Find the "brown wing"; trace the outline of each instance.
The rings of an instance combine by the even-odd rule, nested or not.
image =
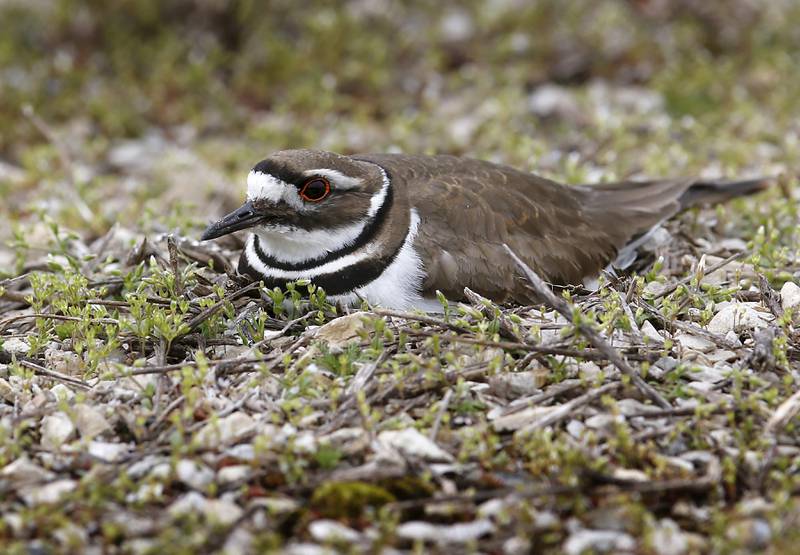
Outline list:
[[[451,298],[462,298],[465,285],[494,300],[523,302],[530,301],[529,290],[502,246],[505,242],[530,266],[551,283],[580,283],[586,276],[595,276],[615,258],[620,248],[682,208],[682,198],[694,181],[690,179],[568,187],[512,168],[471,159],[443,156],[369,155],[370,159],[388,170],[396,187],[405,187],[411,203],[421,217],[420,232],[415,244],[426,266],[425,293],[431,294],[438,289]]]

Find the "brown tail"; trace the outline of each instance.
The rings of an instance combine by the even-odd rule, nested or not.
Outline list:
[[[694,206],[704,204],[713,204],[723,202],[733,198],[757,193],[770,187],[775,181],[769,178],[756,178],[738,181],[698,181],[692,184],[679,198],[681,210]]]

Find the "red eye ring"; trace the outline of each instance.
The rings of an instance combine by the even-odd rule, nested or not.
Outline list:
[[[331,190],[330,182],[325,177],[313,177],[305,182],[299,190],[299,194],[302,199],[308,202],[319,202],[325,199],[330,194]]]

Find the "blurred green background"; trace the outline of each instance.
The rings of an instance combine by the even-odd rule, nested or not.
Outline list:
[[[316,147],[344,152],[393,150],[465,154],[506,162],[569,182],[670,174],[778,173],[796,168],[800,79],[800,3],[790,0],[576,0],[429,2],[362,0],[348,2],[181,0],[0,0],[0,193],[6,199],[0,217],[12,223],[0,231],[0,268],[19,260],[21,237],[45,215],[91,240],[116,222],[142,230],[177,229],[190,233],[241,197],[246,170],[271,150],[289,147]]]

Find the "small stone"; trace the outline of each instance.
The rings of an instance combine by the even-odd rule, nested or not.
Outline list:
[[[60,383],[52,387],[50,391],[57,401],[66,401],[68,402],[73,400],[76,394],[68,387],[64,384]]]
[[[67,547],[74,552],[77,551],[86,552],[82,549],[78,547],[85,547],[88,541],[88,533],[85,527],[79,526],[71,522],[67,522],[53,532],[53,537],[63,546]]]
[[[264,507],[269,514],[277,515],[291,513],[296,511],[300,508],[300,504],[296,500],[286,497],[265,497],[254,499],[250,504]]]
[[[76,430],[75,426],[67,414],[63,412],[57,412],[43,418],[41,425],[41,444],[44,449],[51,450],[58,450],[65,443],[74,437]]]
[[[625,417],[620,414],[616,415],[608,414],[597,414],[585,420],[584,424],[589,428],[595,429],[612,430],[616,424],[623,424],[625,421]]]
[[[357,312],[337,318],[320,327],[317,331],[316,338],[326,342],[329,348],[333,351],[340,351],[352,343],[359,343],[361,340],[361,335],[372,329],[372,316],[365,312]]]
[[[694,380],[706,383],[711,383],[713,384],[721,382],[727,378],[727,373],[717,368],[705,366],[693,366],[686,374]]]
[[[566,425],[566,429],[569,434],[576,439],[580,439],[586,427],[581,421],[575,419],[571,419]]]
[[[543,84],[536,89],[528,98],[528,106],[530,111],[537,116],[544,118],[552,117],[573,122],[580,120],[582,116],[579,105],[572,90],[562,86],[553,84]]]
[[[223,485],[230,485],[247,479],[251,475],[252,471],[251,467],[248,465],[232,465],[223,467],[217,471],[217,481]]]
[[[728,528],[726,535],[730,540],[749,550],[762,550],[768,546],[772,538],[772,531],[767,521],[759,518],[747,518],[737,522]]]
[[[489,382],[492,393],[502,398],[511,399],[530,395],[538,392],[544,383],[543,382],[541,372],[533,371],[525,371],[521,372],[507,372],[499,373],[489,378]]]
[[[661,336],[655,328],[649,321],[645,321],[641,327],[641,332],[643,336],[647,341],[652,342],[658,345],[663,345],[664,341],[664,337]]]
[[[489,519],[479,519],[471,522],[448,525],[436,525],[421,521],[412,521],[404,523],[397,527],[396,532],[399,537],[413,541],[424,541],[440,543],[465,543],[474,541],[485,535],[494,532],[495,527]]]
[[[651,479],[646,473],[638,469],[616,468],[612,473],[613,477],[620,480],[631,482],[649,482]]]
[[[80,404],[75,407],[76,417],[76,426],[82,438],[89,439],[101,434],[112,427],[100,411],[93,407],[85,404]]]
[[[564,544],[564,552],[568,555],[579,555],[589,552],[595,553],[599,552],[626,551],[633,551],[636,545],[634,539],[629,534],[617,531],[603,530],[588,530],[584,529],[571,534]]]
[[[335,555],[336,553],[333,549],[310,542],[290,542],[284,549],[285,555]]]
[[[107,463],[111,463],[116,462],[129,452],[129,446],[125,444],[119,443],[96,441],[91,441],[88,446],[88,451],[90,455]]]
[[[732,330],[725,335],[726,342],[727,341],[737,347],[741,347],[743,345],[742,344],[737,334]]]
[[[502,551],[504,555],[528,555],[531,551],[531,539],[517,536],[513,536],[504,542]]]
[[[489,418],[493,420],[492,424],[495,431],[499,432],[516,431],[538,420],[554,410],[553,407],[530,407],[505,415],[492,417],[491,412]]]
[[[782,286],[780,293],[782,308],[786,311],[794,308],[800,306],[800,286],[790,280]]]
[[[153,468],[161,464],[167,464],[167,457],[152,455],[148,455],[143,458],[131,464],[127,470],[127,475],[134,480],[139,480],[152,471]]]
[[[129,503],[148,503],[159,502],[162,498],[164,494],[164,485],[161,483],[144,483],[137,490],[126,495],[126,501]]]
[[[168,507],[167,511],[174,519],[185,514],[203,512],[207,501],[203,495],[195,491],[191,491],[178,498]]]
[[[31,488],[27,488],[20,491],[20,495],[24,501],[29,506],[33,506],[43,504],[52,504],[57,502],[65,495],[76,489],[78,483],[74,480],[66,479],[61,479],[44,485]]]
[[[184,459],[178,462],[176,466],[176,475],[179,480],[190,487],[196,490],[205,490],[209,484],[214,480],[214,472],[207,467],[192,460]]]
[[[753,308],[741,304],[731,303],[716,314],[708,324],[708,330],[723,336],[732,331],[739,333],[744,330],[750,330],[767,326],[766,323]]]
[[[454,462],[453,456],[439,447],[438,445],[414,428],[407,428],[403,430],[392,430],[381,432],[378,436],[378,441],[398,451],[409,458],[413,458],[436,462]]]
[[[682,555],[688,552],[689,543],[685,535],[678,525],[671,519],[665,518],[658,522],[652,531],[651,545],[657,555]]]
[[[333,542],[347,542],[351,543],[359,540],[362,536],[357,531],[334,520],[324,519],[312,521],[308,528],[310,535],[314,540],[322,543]]]
[[[578,368],[579,374],[583,379],[591,381],[596,379],[600,377],[603,371],[596,363],[589,361],[585,362],[578,363]]]
[[[715,349],[716,345],[712,342],[699,336],[683,332],[681,332],[675,335],[675,340],[679,342],[682,348],[702,353],[707,353]]]
[[[3,341],[3,350],[11,354],[22,355],[26,354],[30,351],[30,347],[28,343],[24,340],[20,338],[13,337]]]
[[[651,298],[659,295],[666,290],[667,286],[663,283],[656,281],[650,281],[645,287],[643,291],[644,295]]]
[[[216,420],[209,421],[196,435],[196,439],[201,446],[207,449],[214,449],[224,445],[229,445],[235,443],[255,431],[256,423],[252,417],[243,412],[235,412],[227,416]]]
[[[11,482],[16,488],[27,484],[40,483],[49,480],[53,478],[53,473],[32,462],[26,454],[17,459],[0,469],[0,477]]]
[[[254,534],[242,527],[236,527],[229,535],[221,551],[223,553],[232,555],[237,554],[254,553]]]
[[[0,378],[0,398],[1,398],[8,403],[14,404],[17,399],[17,393],[14,389],[9,382],[2,378]]]
[[[227,499],[211,499],[206,502],[204,509],[204,514],[208,520],[225,526],[230,526],[240,518],[243,513],[242,508]]]

